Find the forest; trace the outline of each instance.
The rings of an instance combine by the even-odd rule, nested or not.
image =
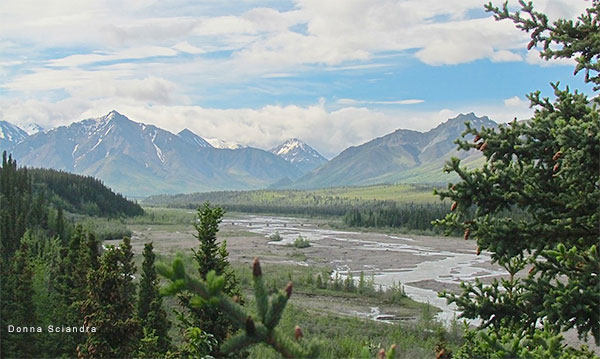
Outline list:
[[[433,196],[434,186],[419,184],[397,184],[350,188],[345,187],[305,191],[295,190],[275,190],[235,191],[153,196],[142,201],[146,205],[193,209],[208,201],[230,212],[288,215],[338,219],[350,227],[379,228],[392,228],[427,233],[441,233],[442,230],[434,226],[431,222],[443,218],[450,210],[450,204]]]

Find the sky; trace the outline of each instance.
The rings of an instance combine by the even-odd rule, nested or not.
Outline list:
[[[187,128],[202,136],[268,149],[292,137],[300,138],[330,159],[348,146],[357,145],[402,128],[426,131],[461,113],[473,112],[499,122],[528,118],[533,114],[525,95],[537,89],[551,97],[550,81],[589,91],[581,75],[573,76],[574,63],[570,60],[543,61],[535,48],[527,52],[528,35],[516,29],[511,21],[496,21],[483,9],[484,0],[308,0],[286,1],[232,0],[105,0],[101,1],[59,0],[48,1],[22,0],[0,2],[0,119],[21,125],[35,122],[47,129],[92,117],[101,117],[113,109],[138,122],[153,124],[173,132]],[[533,5],[552,19],[577,17],[591,2],[584,0],[536,0]]]

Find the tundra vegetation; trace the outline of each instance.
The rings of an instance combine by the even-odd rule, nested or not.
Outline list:
[[[316,206],[275,207],[275,194],[257,210],[268,212],[345,216],[349,225],[394,227],[394,217],[413,217],[423,209],[423,219],[415,222],[414,230],[432,219],[449,233],[462,232],[508,271],[509,277],[486,286],[480,282],[464,284],[462,294],[441,293],[461,309],[463,318],[481,319],[481,328],[461,330],[455,322],[448,330],[434,320],[432,307],[409,300],[399,284],[383,292],[365,274],[330,277],[330,269],[263,266],[257,258],[251,268],[236,269],[229,262],[226,242],[216,240],[223,209],[204,203],[191,215],[168,211],[145,213],[139,205],[109,190],[98,180],[57,171],[22,168],[4,152],[0,169],[0,358],[70,357],[93,358],[132,358],[247,357],[256,358],[301,357],[412,358],[416,357],[459,358],[591,358],[596,356],[585,347],[572,349],[563,343],[562,333],[569,329],[600,344],[600,257],[598,246],[600,225],[600,134],[598,57],[600,0],[593,0],[587,11],[574,21],[558,20],[552,23],[529,3],[521,1],[519,13],[489,4],[485,8],[500,20],[512,20],[517,27],[531,34],[529,49],[538,46],[545,59],[571,58],[576,61],[575,72],[584,72],[584,80],[594,85],[593,98],[553,83],[554,99],[542,98],[539,92],[528,95],[536,114],[530,119],[491,129],[467,127],[465,134],[474,136],[474,142],[458,141],[459,149],[481,151],[486,160],[482,168],[467,170],[455,158],[445,169],[460,176],[461,181],[438,191],[444,211],[426,201],[395,202],[379,194],[372,199],[357,195],[305,194]],[[140,276],[130,241],[128,224],[187,223],[193,221],[199,246],[190,254],[157,260],[151,244],[145,245]],[[293,304],[291,298],[301,295],[347,301],[356,299],[392,303],[422,311],[414,323],[389,324],[321,312]],[[66,324],[92,328],[63,335],[34,330],[9,331],[10,327],[44,328]],[[249,209],[252,203],[225,204],[239,210]],[[119,246],[103,245],[101,240],[119,238]],[[405,222],[399,228],[412,228]]]

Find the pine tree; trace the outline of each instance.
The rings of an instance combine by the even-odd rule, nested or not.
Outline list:
[[[206,280],[198,280],[189,276],[185,272],[185,267],[180,259],[176,259],[169,268],[163,264],[157,267],[159,273],[171,281],[170,285],[163,289],[166,295],[173,295],[185,290],[192,294],[190,302],[193,307],[200,308],[217,306],[235,327],[243,329],[236,334],[227,338],[221,345],[215,354],[219,356],[225,356],[238,353],[248,347],[259,343],[263,343],[270,346],[284,357],[289,358],[308,358],[317,357],[320,344],[317,340],[305,341],[300,327],[296,326],[293,339],[283,334],[277,326],[282,316],[288,300],[292,294],[293,287],[291,281],[282,292],[282,290],[269,296],[265,285],[259,260],[255,258],[253,265],[253,279],[256,309],[256,316],[252,314],[238,303],[237,298],[231,298],[224,292],[226,280],[226,276],[219,276],[213,271],[209,272]]]
[[[223,275],[225,279],[223,292],[230,297],[241,297],[238,282],[228,262],[228,253],[225,240],[219,245],[217,241],[217,234],[224,212],[220,207],[213,207],[207,202],[197,209],[197,220],[195,224],[199,245],[198,249],[193,251],[201,279],[206,280],[208,273],[213,271],[218,275]],[[201,307],[193,306],[190,302],[190,297],[182,294],[179,299],[191,312],[190,324],[201,329],[206,332],[212,334],[220,344],[234,329],[231,321],[219,308],[208,306]]]
[[[2,357],[17,358],[34,358],[40,355],[38,351],[38,334],[34,333],[8,333],[8,324],[18,327],[37,328],[39,325],[37,319],[35,307],[32,299],[34,291],[32,286],[33,274],[30,251],[30,233],[26,232],[14,257],[9,276],[3,283],[3,291],[5,291],[2,304],[3,310],[2,314],[4,323],[7,326],[2,328]]]
[[[499,341],[518,343],[522,340],[540,344],[537,338],[550,337],[537,333],[541,323],[552,336],[575,327],[582,338],[591,333],[600,345],[600,254],[598,247],[600,236],[600,133],[599,96],[590,99],[579,91],[561,90],[557,84],[553,84],[555,99],[541,98],[539,91],[529,95],[532,106],[536,107],[534,117],[527,121],[515,121],[496,130],[468,128],[464,133],[475,136],[473,142],[459,141],[459,148],[465,150],[479,149],[487,160],[482,169],[468,170],[460,166],[460,161],[454,157],[445,170],[457,173],[463,181],[448,186],[448,190],[440,192],[441,197],[453,199],[452,213],[439,223],[450,229],[463,229],[465,239],[474,238],[477,242],[477,253],[483,250],[491,251],[492,259],[505,267],[510,275],[508,279],[485,286],[478,280],[474,285],[466,284],[462,295],[446,295],[450,302],[455,302],[467,318],[481,318],[484,327],[491,327]],[[578,65],[574,71],[585,70],[585,80],[600,85],[598,61],[600,46],[598,18],[600,1],[594,0],[591,7],[576,21],[559,20],[551,24],[545,15],[534,11],[532,4],[521,1],[522,12],[510,13],[506,4],[501,10],[489,4],[485,8],[495,14],[497,19],[512,19],[519,28],[531,33],[532,40],[527,48],[542,44],[544,58],[568,58],[577,56]]]
[[[171,345],[171,341],[168,335],[168,331],[171,326],[167,318],[166,312],[162,307],[162,298],[159,293],[159,283],[154,264],[155,260],[155,256],[152,243],[147,243],[144,248],[141,279],[139,285],[138,318],[143,329],[147,337],[151,335],[156,336],[156,340],[153,343],[155,347],[155,356],[163,356],[168,351]],[[144,351],[148,354],[149,348]]]
[[[139,344],[139,323],[134,313],[136,305],[133,278],[135,268],[132,260],[133,256],[129,238],[124,238],[122,244],[117,248],[109,246],[100,259],[98,270],[92,271],[89,275],[89,283],[88,296],[82,306],[82,310],[85,316],[83,325],[95,329],[86,332],[86,342],[78,346],[77,350],[79,358],[127,358],[132,357]]]

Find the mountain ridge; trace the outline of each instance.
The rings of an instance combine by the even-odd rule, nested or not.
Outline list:
[[[465,128],[464,122],[469,121],[474,127],[487,126],[498,127],[498,125],[486,116],[478,117],[473,112],[466,114],[460,114],[428,131],[422,132],[411,130],[400,129],[357,146],[351,146],[322,166],[305,175],[286,188],[306,189],[341,186],[366,185],[381,183],[403,182],[412,183],[440,183],[447,182],[450,178],[445,176],[442,172],[444,162],[452,156],[463,158],[470,162],[477,162],[480,154],[475,152],[456,151],[456,145],[454,141],[461,136]]]
[[[199,191],[262,188],[287,176],[295,179],[303,175],[298,169],[284,160],[264,150],[249,148],[237,150],[220,149],[195,145],[177,135],[152,125],[132,121],[116,111],[111,111],[108,115],[83,120],[32,135],[9,148],[22,165],[51,168],[98,177],[119,192],[134,196],[146,196],[151,194]]]
[[[268,151],[284,159],[299,168],[301,171],[306,172],[310,171],[318,167],[327,162],[327,159],[307,144],[297,138],[291,138]]]
[[[461,114],[425,132],[401,129],[356,146],[349,147],[329,161],[301,140],[293,137],[268,151],[251,147],[217,148],[207,140],[187,128],[175,134],[153,125],[133,121],[115,110],[103,116],[85,119],[28,136],[25,131],[5,121],[0,123],[3,132],[0,141],[0,150],[7,149],[23,164],[28,166],[45,167],[98,177],[121,193],[134,196],[145,196],[153,194],[272,188],[304,189],[343,186],[361,186],[382,183],[442,183],[451,180],[442,173],[443,163],[452,156],[461,157],[466,164],[481,165],[482,159],[479,151],[457,152],[454,142],[464,131],[464,122],[469,121],[474,127],[498,125],[485,116],[478,117],[473,113]],[[16,134],[8,136],[8,128]]]

